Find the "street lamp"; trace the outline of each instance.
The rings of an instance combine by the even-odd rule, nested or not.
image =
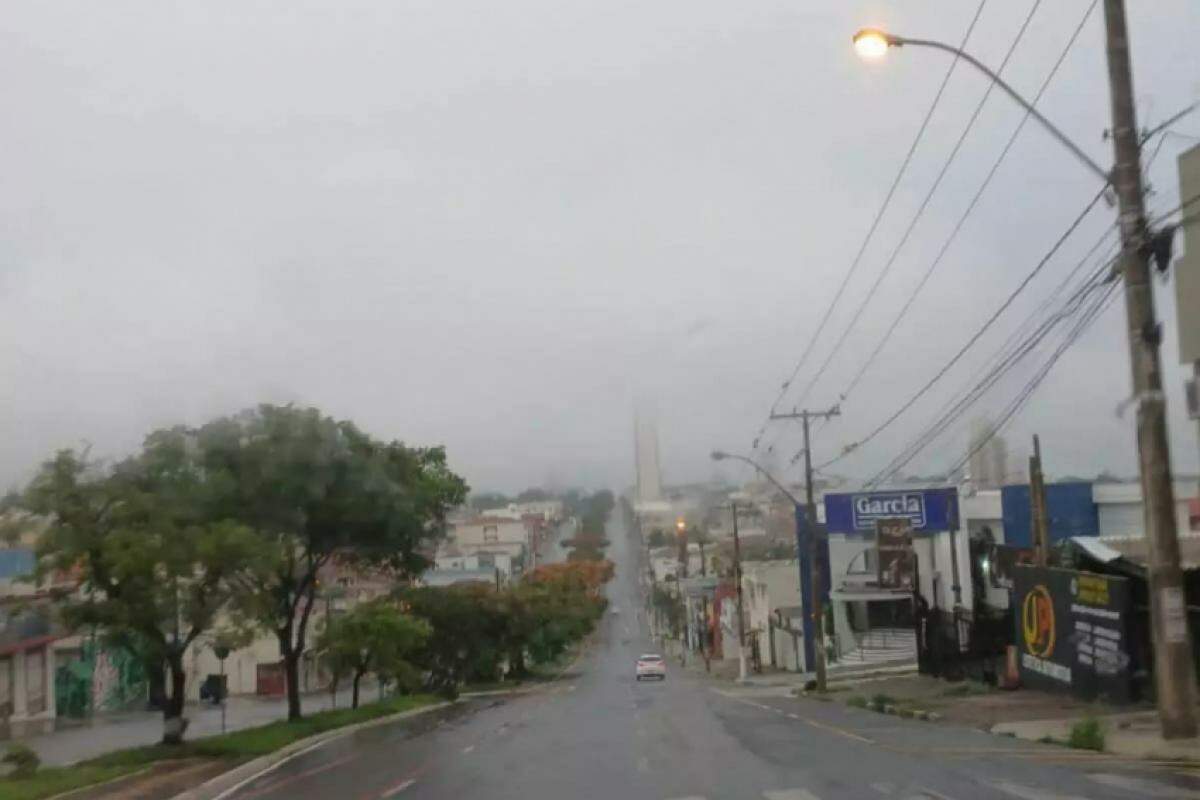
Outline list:
[[[864,28],[855,33],[852,40],[856,51],[863,59],[880,61],[890,48],[906,46],[929,47],[950,53],[970,64],[985,75],[1031,115],[1078,159],[1106,184],[1111,183],[1110,173],[1102,168],[996,73],[968,53],[961,49],[945,43],[932,40],[916,39],[899,36],[874,28]]]

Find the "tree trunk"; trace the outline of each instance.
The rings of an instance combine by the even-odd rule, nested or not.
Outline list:
[[[303,607],[298,620],[288,619],[286,627],[279,632],[281,651],[284,659],[288,708],[288,720],[293,721],[302,718],[299,673],[299,663],[305,648],[307,627],[315,600],[315,586],[310,583],[303,596]]]
[[[165,710],[167,705],[166,678],[164,664],[160,661],[156,661],[147,665],[148,698],[147,702],[148,710]],[[142,659],[146,660],[143,654]]]
[[[182,652],[175,652],[166,656],[170,682],[170,692],[163,709],[163,734],[162,743],[167,744],[181,744],[189,721],[183,716],[186,682],[186,674],[184,670]]]
[[[360,681],[364,673],[361,671],[356,671],[353,678],[352,695],[352,708],[357,709],[359,705]]]

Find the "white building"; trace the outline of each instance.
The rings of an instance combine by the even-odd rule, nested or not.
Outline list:
[[[804,671],[803,616],[798,562],[793,559],[757,562],[747,562],[742,565],[743,593],[748,639],[756,642],[762,663],[792,671]]]

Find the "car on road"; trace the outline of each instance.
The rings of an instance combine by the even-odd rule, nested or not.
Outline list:
[[[640,681],[646,678],[656,678],[660,680],[665,680],[666,674],[666,670],[665,661],[661,655],[655,654],[644,654],[638,657],[636,665],[636,680]]]

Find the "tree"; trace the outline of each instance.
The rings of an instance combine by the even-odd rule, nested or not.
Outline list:
[[[480,512],[502,508],[505,508],[511,501],[506,495],[496,492],[484,492],[470,496],[469,506],[476,512]]]
[[[165,743],[181,742],[188,722],[183,717],[185,684],[184,653],[189,646],[215,625],[222,612],[230,622],[240,619],[237,610],[248,584],[265,563],[262,546],[248,529],[231,520],[207,520],[201,513],[204,479],[189,462],[186,435],[176,428],[150,434],[140,454],[110,469],[88,462],[87,455],[64,449],[44,465],[25,493],[25,507],[51,520],[39,543],[39,576],[52,571],[78,571],[82,592],[63,600],[60,612],[68,626],[95,626],[111,638],[131,642],[151,672],[165,669],[170,681],[163,710]]]
[[[314,409],[264,405],[207,424],[198,431],[199,456],[215,487],[210,514],[216,518],[231,518],[250,528],[273,553],[273,568],[258,581],[256,617],[277,635],[285,669],[289,720],[301,717],[299,662],[307,647],[308,626],[315,602],[318,571],[335,555],[392,570],[400,578],[421,573],[428,563],[421,549],[443,534],[446,512],[466,500],[467,484],[448,468],[443,448],[410,448],[399,442],[378,442],[347,421],[338,422]]]
[[[531,487],[519,493],[516,498],[516,502],[520,503],[533,502],[543,502],[553,500],[554,498],[553,494],[541,488]]]
[[[664,531],[660,528],[654,528],[647,537],[647,544],[649,547],[656,548],[663,547],[668,545],[668,540]]]
[[[318,649],[325,654],[335,682],[349,674],[352,679],[352,708],[358,708],[360,681],[367,673],[375,673],[382,681],[385,677],[405,674],[413,669],[410,661],[424,645],[431,633],[431,627],[424,621],[402,613],[392,600],[381,599],[359,604],[344,615],[329,619],[318,643]]]

